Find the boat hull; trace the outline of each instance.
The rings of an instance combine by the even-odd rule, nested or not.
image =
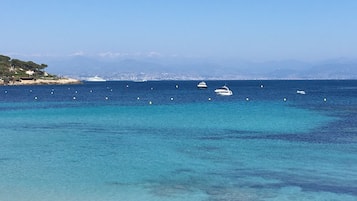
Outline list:
[[[223,87],[217,89],[216,88],[214,92],[218,95],[223,96],[229,96],[233,95],[233,93],[227,86],[223,86]]]
[[[197,86],[197,88],[202,89],[206,89],[207,88],[207,84],[204,82],[200,82]]]

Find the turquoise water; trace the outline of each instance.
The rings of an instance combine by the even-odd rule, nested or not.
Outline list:
[[[195,89],[196,81],[163,81],[142,83],[124,82],[88,83],[76,86],[35,86],[3,87],[0,91],[0,176],[0,200],[12,201],[79,200],[107,201],[116,200],[190,200],[194,201],[237,200],[357,200],[357,126],[355,122],[357,111],[356,99],[357,81],[226,81],[234,92],[232,97],[217,97],[212,90],[221,85],[222,81],[211,81],[207,90]],[[306,95],[297,95],[295,90],[302,88],[308,91]]]

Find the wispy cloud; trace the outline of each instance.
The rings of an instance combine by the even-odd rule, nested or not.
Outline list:
[[[78,51],[76,52],[72,53],[68,56],[82,56],[87,55],[82,51]]]
[[[150,52],[146,54],[148,55],[146,56],[151,57],[162,57],[163,55],[161,53],[153,51]]]
[[[111,52],[110,51],[106,52],[98,53],[97,55],[104,58],[117,58],[134,57],[145,57],[154,58],[163,57],[163,54],[160,53],[156,51],[144,52],[136,52],[132,53],[122,52]]]
[[[97,53],[90,53],[80,50],[79,51],[73,52],[66,55],[53,55],[41,53],[37,53],[27,54],[16,52],[1,52],[0,54],[6,55],[15,58],[31,58],[52,57],[71,57],[82,56],[95,57],[99,57],[105,59],[114,59],[119,58],[123,59],[128,58],[163,58],[166,56],[165,55],[157,51],[141,52],[114,52],[110,51]],[[178,55],[169,55],[169,57],[178,57]]]
[[[110,52],[105,52],[97,54],[101,57],[108,58],[114,58],[127,56],[130,54],[126,53],[116,52],[112,52],[108,51]]]

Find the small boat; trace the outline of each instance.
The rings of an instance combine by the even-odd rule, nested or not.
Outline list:
[[[298,94],[305,95],[307,93],[303,90],[297,90],[296,93]]]
[[[225,96],[229,96],[233,95],[233,92],[225,85],[219,88],[215,89],[215,93],[218,95]]]
[[[141,83],[146,82],[148,81],[145,79],[134,79],[133,82]]]
[[[202,89],[206,89],[207,88],[207,84],[203,81],[202,81],[198,83],[197,88]]]
[[[93,82],[105,82],[106,80],[98,76],[93,76],[95,77],[90,77],[86,79],[86,81]]]

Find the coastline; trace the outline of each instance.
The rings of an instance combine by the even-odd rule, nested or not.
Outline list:
[[[79,84],[83,83],[79,80],[71,78],[60,78],[58,79],[39,79],[27,80],[23,80],[11,82],[5,84],[4,81],[0,80],[0,85],[14,86],[23,85],[60,85],[75,84]]]

